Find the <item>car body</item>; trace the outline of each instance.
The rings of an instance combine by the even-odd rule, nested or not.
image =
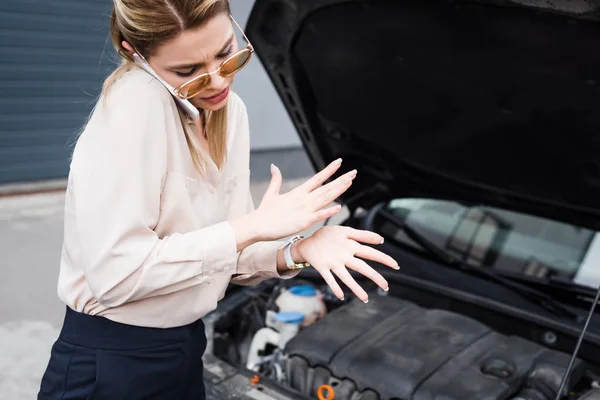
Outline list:
[[[349,298],[340,303],[310,268],[291,281],[265,283],[253,288],[230,288],[216,311],[205,318],[210,338],[206,358],[208,388],[218,398],[319,398],[334,392],[336,400],[515,399],[554,400],[600,279],[600,50],[600,0],[483,0],[477,1],[407,0],[257,0],[246,30],[289,115],[316,170],[338,157],[344,158],[344,168],[360,171],[351,189],[340,199],[350,213],[344,225],[377,231],[388,239],[381,249],[397,259],[403,270],[394,273],[374,264],[391,283],[387,294],[363,279],[371,300],[368,304]],[[599,399],[600,323],[592,322],[566,384],[569,399]],[[327,310],[315,323],[306,319],[319,304]],[[305,319],[292,320],[299,311]]]

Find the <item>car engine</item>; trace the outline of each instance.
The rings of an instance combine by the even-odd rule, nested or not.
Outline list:
[[[322,384],[334,385],[337,398],[363,400],[390,399],[422,400],[509,399],[553,400],[570,357],[518,337],[501,335],[473,319],[448,311],[422,308],[412,303],[388,296],[373,298],[367,305],[355,300],[332,312],[324,319],[302,331],[286,345],[286,376],[291,387],[307,395],[315,393]],[[583,363],[578,361],[573,379],[581,378]]]
[[[337,400],[554,400],[570,359],[569,355],[516,336],[504,335],[471,317],[447,310],[422,307],[413,302],[395,297],[383,292],[373,292],[367,305],[358,300],[339,301],[324,291],[312,289],[316,295],[302,299],[308,292],[307,285],[295,286],[292,279],[289,289],[253,289],[233,297],[214,317],[213,354],[224,361],[266,377],[313,400],[325,385],[333,391]],[[562,399],[600,399],[600,380],[581,359],[576,359]],[[295,312],[283,312],[292,306],[314,311],[304,314],[318,316],[302,324],[292,318]],[[286,298],[294,289],[298,289],[296,299]]]

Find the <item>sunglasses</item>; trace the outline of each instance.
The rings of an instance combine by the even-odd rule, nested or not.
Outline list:
[[[241,28],[234,18],[230,15],[232,21],[242,34],[244,39],[248,44],[246,48],[240,50],[235,53],[222,62],[220,66],[214,71],[197,76],[186,82],[177,88],[174,88],[161,78],[151,67],[142,55],[136,51],[133,55],[136,62],[145,70],[161,82],[175,97],[179,104],[183,106],[192,119],[197,120],[199,117],[198,110],[187,100],[197,95],[207,88],[211,82],[211,76],[218,74],[223,77],[229,77],[235,74],[248,64],[254,51],[254,48]]]
[[[238,51],[224,60],[218,68],[214,71],[197,76],[175,89],[174,94],[181,99],[184,100],[194,97],[207,88],[211,82],[211,76],[218,74],[222,77],[231,77],[247,65],[251,58],[254,48],[239,25],[230,14],[230,17],[243,36],[245,41],[248,43],[247,47]]]

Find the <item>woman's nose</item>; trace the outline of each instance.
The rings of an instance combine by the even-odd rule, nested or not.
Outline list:
[[[217,73],[211,75],[211,80],[208,89],[213,90],[220,90],[224,88],[227,84],[227,78],[222,77],[222,76]]]

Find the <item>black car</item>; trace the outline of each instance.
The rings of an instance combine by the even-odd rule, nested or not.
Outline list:
[[[308,269],[291,281],[269,281],[252,288],[231,287],[216,311],[205,318],[209,336],[205,379],[212,398],[277,399],[326,398],[340,400],[600,399],[600,322],[592,319],[560,397],[556,397],[600,281],[600,18],[600,0],[370,0],[256,0],[246,31],[296,127],[315,169],[320,169],[335,158],[342,157],[346,168],[360,171],[352,189],[341,198],[349,213],[343,224],[380,233],[387,239],[381,249],[395,258],[403,269],[399,272],[379,268],[391,285],[388,293],[363,280],[371,301],[367,304],[349,297],[343,302],[333,296],[317,273]]]

